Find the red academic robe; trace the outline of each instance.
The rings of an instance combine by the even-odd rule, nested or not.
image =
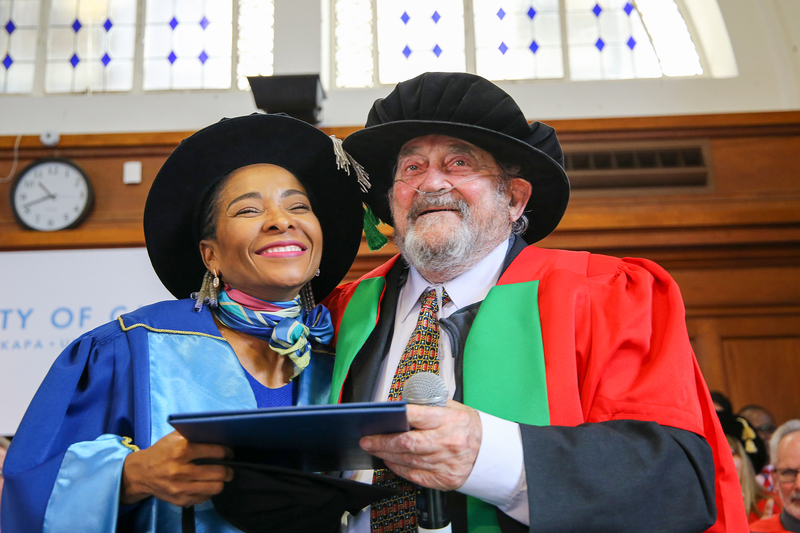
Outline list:
[[[550,426],[577,426],[581,424],[628,420],[651,422],[691,432],[704,438],[713,452],[717,519],[710,532],[744,532],[748,530],[739,483],[728,445],[720,426],[707,388],[693,353],[686,330],[684,305],[677,285],[661,267],[645,259],[622,259],[586,253],[543,249],[528,245],[515,257],[497,283],[503,285],[539,280],[538,301],[545,364]],[[355,282],[340,287],[325,302],[331,312],[337,333],[345,310],[359,283],[368,278],[385,277],[396,261],[397,257]],[[527,479],[529,487],[548,480]],[[664,494],[664,500],[653,505],[666,505],[670,495]]]

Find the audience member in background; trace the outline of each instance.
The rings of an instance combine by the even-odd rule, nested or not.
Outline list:
[[[764,407],[754,404],[749,404],[741,409],[738,413],[738,415],[745,418],[756,431],[764,443],[769,443],[771,438],[777,427],[775,421],[775,419],[771,412]]]
[[[3,481],[2,469],[6,454],[6,451],[10,443],[8,439],[4,437],[0,437],[0,496],[2,495]],[[2,511],[0,507],[0,514]]]
[[[765,408],[759,405],[753,404],[749,404],[741,409],[738,414],[748,420],[759,436],[765,444],[769,443],[772,436],[776,429],[774,416]],[[768,455],[767,459],[767,463],[762,471],[757,471],[757,478],[760,484],[767,490],[771,492],[775,491],[775,487],[773,483],[773,479],[771,475],[773,466],[769,456],[769,450],[767,450]]]
[[[776,502],[776,495],[768,493],[756,480],[755,472],[760,471],[766,463],[767,457],[766,445],[758,436],[746,419],[721,410],[718,415],[733,456],[740,482],[745,508],[748,515],[748,521],[753,522],[762,518],[767,518],[780,511],[780,504]]]
[[[733,413],[732,405],[730,401],[725,394],[719,391],[710,392],[714,407],[717,412],[724,411],[722,412]]]
[[[783,506],[782,512],[771,517],[760,520],[751,524],[751,531],[755,533],[784,531],[800,533],[800,478],[797,473],[800,469],[800,419],[795,419],[787,422],[779,427],[775,432],[770,442],[770,450],[773,460],[774,470],[773,475]]]

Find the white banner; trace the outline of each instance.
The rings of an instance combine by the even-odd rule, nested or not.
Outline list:
[[[156,277],[144,248],[122,249],[14,252],[0,252],[0,278],[3,288],[0,292],[0,435],[13,435],[32,397],[58,354],[81,334],[137,308],[158,301],[173,298]]]

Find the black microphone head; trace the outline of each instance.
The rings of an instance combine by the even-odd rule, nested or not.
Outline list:
[[[402,395],[402,399],[411,404],[419,405],[444,407],[448,397],[448,393],[446,385],[442,378],[437,374],[429,372],[421,372],[413,375],[405,382]]]

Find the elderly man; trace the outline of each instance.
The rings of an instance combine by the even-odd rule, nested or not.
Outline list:
[[[553,128],[541,123],[528,124],[521,110],[503,90],[476,75],[449,73],[429,73],[399,84],[388,97],[375,102],[365,128],[348,136],[343,147],[364,166],[372,181],[370,207],[380,219],[393,225],[401,255],[335,293],[327,301],[338,329],[333,399],[344,402],[398,400],[406,378],[421,369],[440,373],[451,393],[446,408],[409,405],[410,433],[362,438],[361,447],[384,460],[388,468],[356,475],[360,480],[399,488],[402,495],[349,519],[348,531],[416,531],[414,484],[446,491],[454,531],[739,531],[747,528],[734,465],[688,340],[679,289],[665,271],[647,260],[615,258],[527,246],[547,236],[559,224],[570,194],[561,150]]]
[[[800,533],[800,477],[798,473],[800,469],[800,420],[795,419],[787,422],[778,428],[774,433],[770,442],[771,457],[775,468],[772,475],[777,486],[783,506],[782,514],[754,522],[750,526],[753,533],[786,531]]]

